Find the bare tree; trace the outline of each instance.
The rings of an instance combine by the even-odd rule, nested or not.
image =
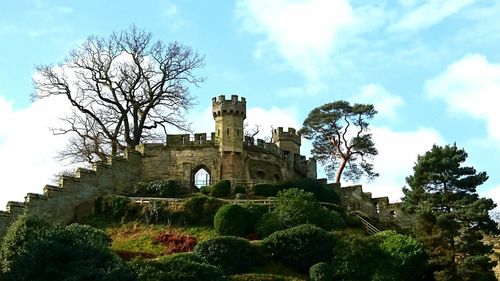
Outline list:
[[[63,118],[68,127],[54,129],[54,134],[73,134],[66,151],[61,152],[60,157],[80,161],[84,160],[90,162],[103,159],[109,155],[119,155],[126,149],[134,149],[142,140],[163,139],[167,127],[171,126],[187,131],[189,127],[182,113],[193,105],[193,98],[189,93],[188,85],[197,85],[204,81],[204,77],[198,76],[193,72],[203,66],[203,57],[192,51],[189,47],[175,42],[167,45],[160,41],[153,41],[151,33],[142,31],[133,26],[128,29],[113,34],[107,38],[91,36],[79,47],[72,51],[62,64],[57,66],[49,65],[36,66],[37,74],[34,83],[36,91],[35,98],[44,98],[60,95],[65,96],[74,110],[72,114]]]
[[[259,134],[260,130],[260,125],[255,124],[251,129],[248,123],[244,123],[244,136],[250,137],[253,138],[258,134]]]

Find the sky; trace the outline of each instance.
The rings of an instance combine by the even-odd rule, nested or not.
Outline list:
[[[338,100],[373,104],[378,113],[371,123],[371,130],[379,154],[373,163],[380,176],[373,181],[357,181],[375,197],[388,196],[391,201],[400,201],[406,177],[411,174],[417,157],[430,149],[433,144],[443,145],[455,143],[468,152],[469,157],[466,164],[488,173],[490,179],[478,189],[479,194],[500,203],[500,112],[497,108],[500,100],[500,1],[460,0],[241,0],[234,1],[154,0],[144,1],[52,0],[0,1],[0,210],[9,201],[23,201],[27,192],[42,193],[45,184],[54,183],[55,175],[62,170],[73,169],[53,158],[65,146],[65,136],[53,136],[49,130],[69,108],[65,100],[45,99],[33,102],[31,98],[36,65],[58,64],[90,35],[109,36],[112,32],[126,29],[132,25],[152,33],[155,39],[168,43],[176,41],[189,46],[205,57],[205,67],[198,73],[207,77],[204,83],[189,90],[198,102],[187,114],[195,132],[211,132],[214,125],[211,115],[211,97],[235,94],[247,98],[247,123],[260,125],[260,138],[270,137],[271,128],[277,126],[300,128],[304,119],[313,108]],[[312,144],[305,142],[302,147],[303,154],[309,154]],[[319,166],[319,175],[325,174]]]

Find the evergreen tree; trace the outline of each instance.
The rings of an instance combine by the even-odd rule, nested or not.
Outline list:
[[[410,188],[404,188],[405,197],[403,199],[405,210],[416,215],[417,221],[415,230],[417,236],[427,248],[435,279],[439,281],[446,280],[496,280],[492,269],[496,264],[488,258],[492,252],[492,247],[482,242],[484,234],[498,233],[498,229],[494,221],[490,218],[489,211],[496,207],[491,199],[479,198],[475,189],[488,179],[486,172],[478,172],[472,167],[462,165],[467,160],[467,153],[455,145],[442,147],[434,145],[432,149],[419,157],[414,167],[414,174],[407,178],[407,182]]]
[[[378,153],[369,130],[369,125],[368,121],[372,119],[377,112],[371,104],[356,104],[352,105],[345,101],[337,101],[325,104],[312,110],[304,121],[303,126],[299,132],[304,137],[313,141],[313,148],[311,152],[324,166],[328,177],[331,178],[335,177],[335,182],[340,183],[342,175],[348,180],[354,181],[358,180],[363,176],[372,179],[378,176],[378,173],[374,172],[373,159]]]

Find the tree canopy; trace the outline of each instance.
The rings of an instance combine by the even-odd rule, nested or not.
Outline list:
[[[407,182],[410,188],[404,188],[403,205],[406,211],[415,214],[417,219],[416,232],[417,237],[422,241],[429,251],[430,264],[436,280],[496,280],[492,270],[495,264],[489,257],[492,252],[492,247],[484,244],[482,240],[485,233],[498,233],[497,225],[490,217],[488,212],[496,207],[491,199],[481,198],[477,195],[476,188],[485,182],[488,178],[486,172],[478,172],[472,167],[463,165],[467,158],[467,153],[455,145],[438,146],[434,145],[432,149],[419,157],[413,169],[414,173],[407,178]]]
[[[63,63],[57,65],[40,65],[36,67],[37,74],[34,79],[35,98],[45,98],[53,96],[64,96],[72,107],[72,113],[62,118],[67,126],[52,129],[57,134],[73,134],[66,150],[61,152],[61,158],[69,158],[79,162],[94,162],[98,160],[105,160],[108,155],[120,155],[124,149],[132,149],[143,140],[154,140],[163,139],[167,126],[172,126],[184,130],[189,128],[183,116],[184,111],[192,106],[193,98],[189,93],[188,86],[200,84],[205,78],[196,75],[195,71],[203,66],[203,57],[192,51],[190,47],[174,42],[167,45],[161,41],[153,41],[152,34],[138,29],[133,26],[126,30],[113,33],[108,37],[89,36],[78,48],[71,51]]]
[[[345,101],[337,101],[332,103],[328,103],[316,108],[311,111],[303,123],[302,129],[298,132],[306,138],[313,140],[313,145],[312,154],[325,166],[326,172],[329,178],[334,178],[335,174],[335,181],[339,183],[343,174],[348,180],[359,180],[364,174],[369,180],[379,175],[374,171],[372,160],[378,153],[369,130],[369,125],[368,120],[372,119],[377,112],[371,104],[356,104],[352,105]]]

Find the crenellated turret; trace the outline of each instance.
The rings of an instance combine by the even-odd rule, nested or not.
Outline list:
[[[237,95],[232,95],[230,100],[226,100],[224,95],[212,98],[212,111],[215,122],[215,142],[219,147],[219,152],[234,152],[239,153],[243,152],[243,123],[246,116],[246,100],[243,96],[239,101]]]
[[[276,144],[281,150],[296,154],[300,154],[301,136],[297,134],[295,128],[288,128],[288,131],[284,131],[282,126],[277,128],[278,129],[273,129],[272,134],[272,142]]]

